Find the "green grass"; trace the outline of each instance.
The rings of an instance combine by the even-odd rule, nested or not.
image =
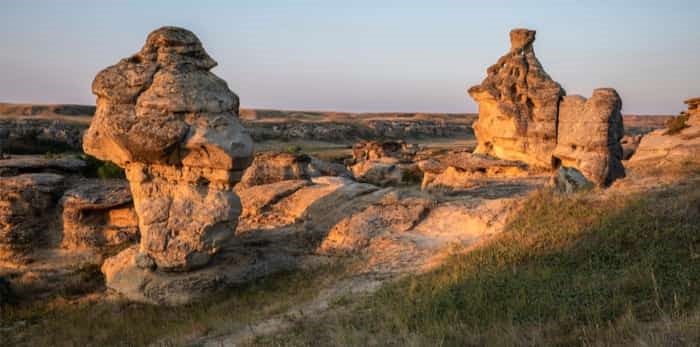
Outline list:
[[[0,313],[0,345],[27,346],[104,346],[108,345],[133,346],[143,346],[153,343],[164,345],[181,345],[206,334],[225,332],[229,329],[242,326],[249,322],[276,314],[285,312],[292,306],[313,298],[321,286],[326,285],[342,273],[340,265],[325,265],[314,271],[279,274],[211,297],[203,301],[178,307],[168,307],[129,303],[120,301],[74,302],[64,297],[55,297],[51,301],[4,308]],[[20,326],[14,329],[1,328]]]
[[[470,252],[455,255],[441,268],[428,274],[413,276],[387,286],[369,297],[320,321],[302,322],[282,336],[257,338],[256,345],[316,345],[320,340],[332,345],[384,345],[455,346],[506,345],[700,345],[700,181],[696,180],[683,186],[671,187],[650,195],[602,199],[595,196],[596,192],[587,192],[565,197],[545,191],[532,197],[502,235]]]

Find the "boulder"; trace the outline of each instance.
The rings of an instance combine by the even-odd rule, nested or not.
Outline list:
[[[403,182],[404,174],[401,169],[401,164],[396,159],[390,158],[384,158],[380,160],[368,160],[359,162],[350,167],[353,174],[358,181],[380,186],[385,186],[398,185]]]
[[[478,143],[475,152],[492,155],[502,159],[523,161],[531,165],[549,168],[553,166],[551,154],[556,146],[558,104],[560,99],[565,93],[562,87],[548,76],[535,55],[533,44],[535,40],[535,31],[524,29],[515,29],[510,32],[511,50],[499,59],[497,63],[488,68],[486,77],[481,84],[470,88],[469,93],[479,106],[479,116],[473,127]]]
[[[92,89],[97,98],[97,110],[83,140],[84,151],[102,160],[109,160],[125,169],[139,223],[140,243],[135,256],[146,269],[161,272],[185,272],[205,267],[234,233],[242,207],[239,199],[232,188],[239,181],[253,157],[253,142],[239,121],[239,99],[228,87],[225,81],[210,72],[216,63],[206,52],[198,38],[191,31],[174,27],[164,27],[151,32],[140,52],[100,72],[93,82]],[[123,293],[127,292],[123,282],[112,282],[107,276],[107,286]],[[103,271],[114,273],[108,266],[114,262],[106,262]],[[176,282],[179,276],[166,277]],[[139,295],[131,295],[133,299],[139,300]]]
[[[352,175],[344,166],[339,164],[326,162],[314,157],[303,154],[296,154],[272,152],[256,153],[255,158],[250,166],[245,172],[238,186],[245,188],[258,185],[262,185],[289,180],[309,180],[313,177],[328,176],[352,177]]]
[[[399,160],[411,161],[417,150],[417,146],[408,144],[403,141],[385,141],[381,142],[377,141],[362,141],[354,145],[352,150],[353,158],[356,162],[371,160],[378,160],[384,158],[393,158]]]
[[[567,96],[563,98],[559,106],[557,145],[553,154],[560,164],[567,167],[575,167],[589,180],[599,186],[606,186],[616,179],[626,176],[622,163],[623,151],[620,142],[624,134],[621,111],[622,103],[618,94],[613,88],[595,89],[592,96],[588,101],[582,96]]]
[[[63,235],[62,246],[69,249],[82,248],[97,248],[121,245],[138,241],[139,237],[138,230],[138,219],[133,206],[131,193],[127,184],[121,181],[109,181],[105,182],[89,182],[67,191],[64,195],[61,202],[63,209],[62,215],[63,227]]]
[[[557,191],[569,194],[584,189],[589,189],[595,185],[585,177],[580,171],[575,168],[572,168],[561,166],[552,177],[552,184]]]
[[[53,211],[63,191],[64,177],[60,175],[47,173],[37,173],[35,174],[25,174],[17,176],[0,178],[0,259],[14,261],[22,261],[29,252],[43,241],[46,235],[41,235],[50,223]]]

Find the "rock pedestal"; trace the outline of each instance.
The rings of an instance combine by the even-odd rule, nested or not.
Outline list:
[[[238,120],[239,100],[224,81],[209,71],[217,64],[206,52],[197,37],[190,31],[174,27],[163,27],[152,32],[140,52],[100,72],[94,80],[92,89],[97,98],[97,110],[83,141],[85,152],[103,160],[111,161],[126,169],[142,239],[137,251],[131,250],[129,254],[135,254],[135,261],[122,261],[117,264],[135,264],[150,271],[167,272],[185,272],[204,267],[234,233],[241,207],[240,201],[232,189],[252,160],[253,142]],[[108,286],[129,295],[129,290],[112,281],[121,269],[104,269]],[[144,293],[132,293],[132,298],[141,299]],[[116,262],[105,262],[106,268]]]

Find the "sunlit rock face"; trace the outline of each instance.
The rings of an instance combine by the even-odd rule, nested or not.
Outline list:
[[[665,166],[670,162],[687,163],[695,163],[700,162],[700,121],[700,97],[687,99],[685,102],[688,106],[688,110],[681,113],[678,118],[672,120],[668,127],[664,129],[659,129],[643,136],[639,146],[630,160],[630,164],[635,165],[646,165],[651,164]],[[674,122],[675,126],[671,126]]]
[[[154,265],[160,271],[187,271],[206,265],[221,244],[233,235],[241,209],[240,201],[231,188],[240,178],[252,159],[254,144],[238,120],[239,100],[224,81],[209,71],[217,64],[206,52],[198,38],[191,31],[174,27],[163,27],[152,32],[140,52],[101,71],[94,80],[92,89],[97,98],[97,110],[83,141],[85,152],[103,160],[112,161],[126,170],[139,222],[141,241],[138,256],[142,264]]]
[[[519,160],[532,166],[550,169],[561,165],[578,169],[586,178],[599,186],[609,185],[612,181],[625,175],[621,160],[623,155],[620,141],[623,135],[623,128],[621,112],[622,103],[617,92],[610,88],[596,89],[589,100],[580,96],[566,96],[561,86],[547,75],[534,53],[535,30],[515,29],[510,32],[511,50],[488,69],[486,77],[482,83],[469,89],[469,93],[479,105],[479,116],[473,127],[478,143],[475,153],[486,154],[508,160]]]
[[[488,68],[486,77],[481,84],[470,88],[469,93],[479,105],[479,116],[473,127],[478,141],[476,153],[489,154],[503,159],[519,160],[535,166],[552,167],[551,153],[556,146],[558,102],[565,92],[559,84],[551,79],[543,69],[534,52],[535,31],[524,29],[515,29],[510,32],[511,50],[499,59],[497,63]]]
[[[597,185],[601,186],[608,185],[614,180],[626,176],[622,163],[623,151],[620,141],[624,134],[624,130],[621,112],[622,103],[618,94],[613,88],[595,89],[592,96],[589,100],[580,96],[567,96],[562,99],[559,108],[557,146],[553,154],[565,167],[575,167],[587,178]]]

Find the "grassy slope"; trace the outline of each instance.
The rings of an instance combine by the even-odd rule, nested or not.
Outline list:
[[[50,300],[16,307],[7,307],[0,311],[0,346],[144,346],[154,343],[165,346],[180,345],[207,334],[217,334],[239,326],[245,326],[251,322],[284,312],[294,305],[310,300],[318,293],[320,287],[326,286],[344,273],[341,265],[325,265],[314,271],[283,274],[272,276],[212,297],[197,303],[176,307],[167,307],[130,303],[121,301],[73,302],[68,295],[55,297]]]
[[[386,287],[376,294],[321,321],[301,323],[284,336],[260,338],[255,343],[263,345],[316,345],[321,341],[339,345],[699,345],[700,339],[700,179],[643,196],[615,197],[603,200],[588,192],[566,198],[545,192],[534,196],[504,234],[469,253],[454,256],[446,265],[432,273],[412,277]]]

